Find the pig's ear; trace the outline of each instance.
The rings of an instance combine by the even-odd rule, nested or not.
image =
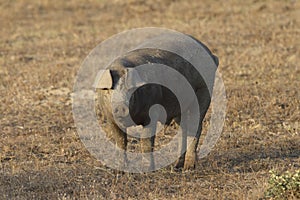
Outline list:
[[[214,61],[217,67],[218,67],[219,64],[219,60],[217,56],[213,55],[212,56]]]
[[[137,70],[133,68],[129,68],[128,67],[126,76],[125,78],[125,82],[126,86],[128,89],[134,87],[139,87],[145,84],[146,84],[146,82],[142,80],[142,79],[139,74]]]
[[[113,85],[113,82],[111,73],[109,69],[104,69],[106,70],[99,70],[99,72],[97,74],[93,87],[97,89],[111,89]]]

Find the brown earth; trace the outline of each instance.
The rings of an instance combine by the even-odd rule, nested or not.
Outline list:
[[[291,0],[241,1],[236,0],[220,1],[181,1],[177,0],[121,1],[96,0],[82,1],[0,1],[0,134],[0,199],[127,199],[261,199],[268,186],[269,170],[273,169],[279,171],[300,169],[300,163],[300,92],[299,44],[300,38],[300,2]],[[99,163],[90,155],[78,138],[72,115],[72,107],[70,96],[77,71],[86,55],[99,43],[112,35],[132,28],[149,26],[163,27],[177,30],[194,36],[206,44],[220,59],[220,68],[226,87],[228,105],[225,126],[216,146],[208,156],[198,161],[196,170],[191,172],[173,172],[171,167],[147,174],[116,174]]]

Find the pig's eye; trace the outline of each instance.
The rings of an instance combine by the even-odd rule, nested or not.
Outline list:
[[[114,113],[118,113],[119,109],[118,111],[118,108],[115,108],[114,111]]]

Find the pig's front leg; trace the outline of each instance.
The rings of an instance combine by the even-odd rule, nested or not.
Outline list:
[[[110,137],[114,139],[115,144],[117,148],[115,153],[115,157],[117,158],[118,165],[120,168],[120,170],[127,165],[127,156],[126,152],[127,148],[127,136],[116,124],[112,123],[111,122],[110,130],[107,131],[110,131]]]
[[[152,171],[155,169],[154,157],[153,156],[154,146],[156,127],[156,125],[151,125],[153,126],[145,127],[144,128],[141,134],[141,140],[140,142],[141,146],[141,150],[143,154],[144,152],[143,160],[143,164],[145,164],[149,166],[149,170]]]

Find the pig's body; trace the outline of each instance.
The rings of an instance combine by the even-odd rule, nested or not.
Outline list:
[[[121,130],[134,125],[141,125],[146,128],[151,122],[151,120],[155,120],[168,124],[174,119],[176,122],[180,123],[183,112],[189,113],[194,111],[195,109],[191,107],[193,99],[183,105],[180,104],[172,91],[162,85],[154,84],[143,84],[140,80],[136,81],[136,75],[125,75],[128,71],[144,64],[161,64],[170,67],[178,72],[189,82],[197,98],[200,111],[199,115],[199,126],[196,135],[190,136],[188,127],[182,127],[183,131],[183,136],[180,143],[180,150],[182,154],[175,166],[179,168],[190,169],[195,167],[196,155],[196,150],[201,132],[202,123],[210,103],[211,98],[208,86],[198,71],[186,60],[171,52],[158,49],[142,48],[130,52],[114,61],[109,67],[112,84],[111,86],[99,87],[99,101],[100,111],[105,118],[107,124],[108,124],[106,132],[116,139],[117,146],[125,150],[127,145],[127,134]],[[142,138],[141,143],[142,152],[152,152],[154,147],[154,138],[153,133],[156,126],[152,126],[141,133]],[[159,114],[153,119],[149,115],[149,109],[156,104],[163,106],[167,114],[166,118]],[[176,83],[177,77],[165,77],[176,85],[176,89],[180,92],[185,90],[182,85]],[[207,51],[208,56],[218,65],[216,58],[212,55],[208,49],[204,46]],[[130,97],[126,96],[130,87],[137,88]],[[150,155],[150,169],[154,169],[154,161],[152,155]],[[113,91],[120,91],[116,98],[112,99]],[[147,75],[138,78],[147,83]],[[126,116],[130,115],[132,119],[128,121]],[[157,76],[169,76],[167,75],[157,74]],[[127,87],[129,81],[131,85]],[[111,102],[120,102],[115,104]],[[215,78],[211,77],[212,81]]]

